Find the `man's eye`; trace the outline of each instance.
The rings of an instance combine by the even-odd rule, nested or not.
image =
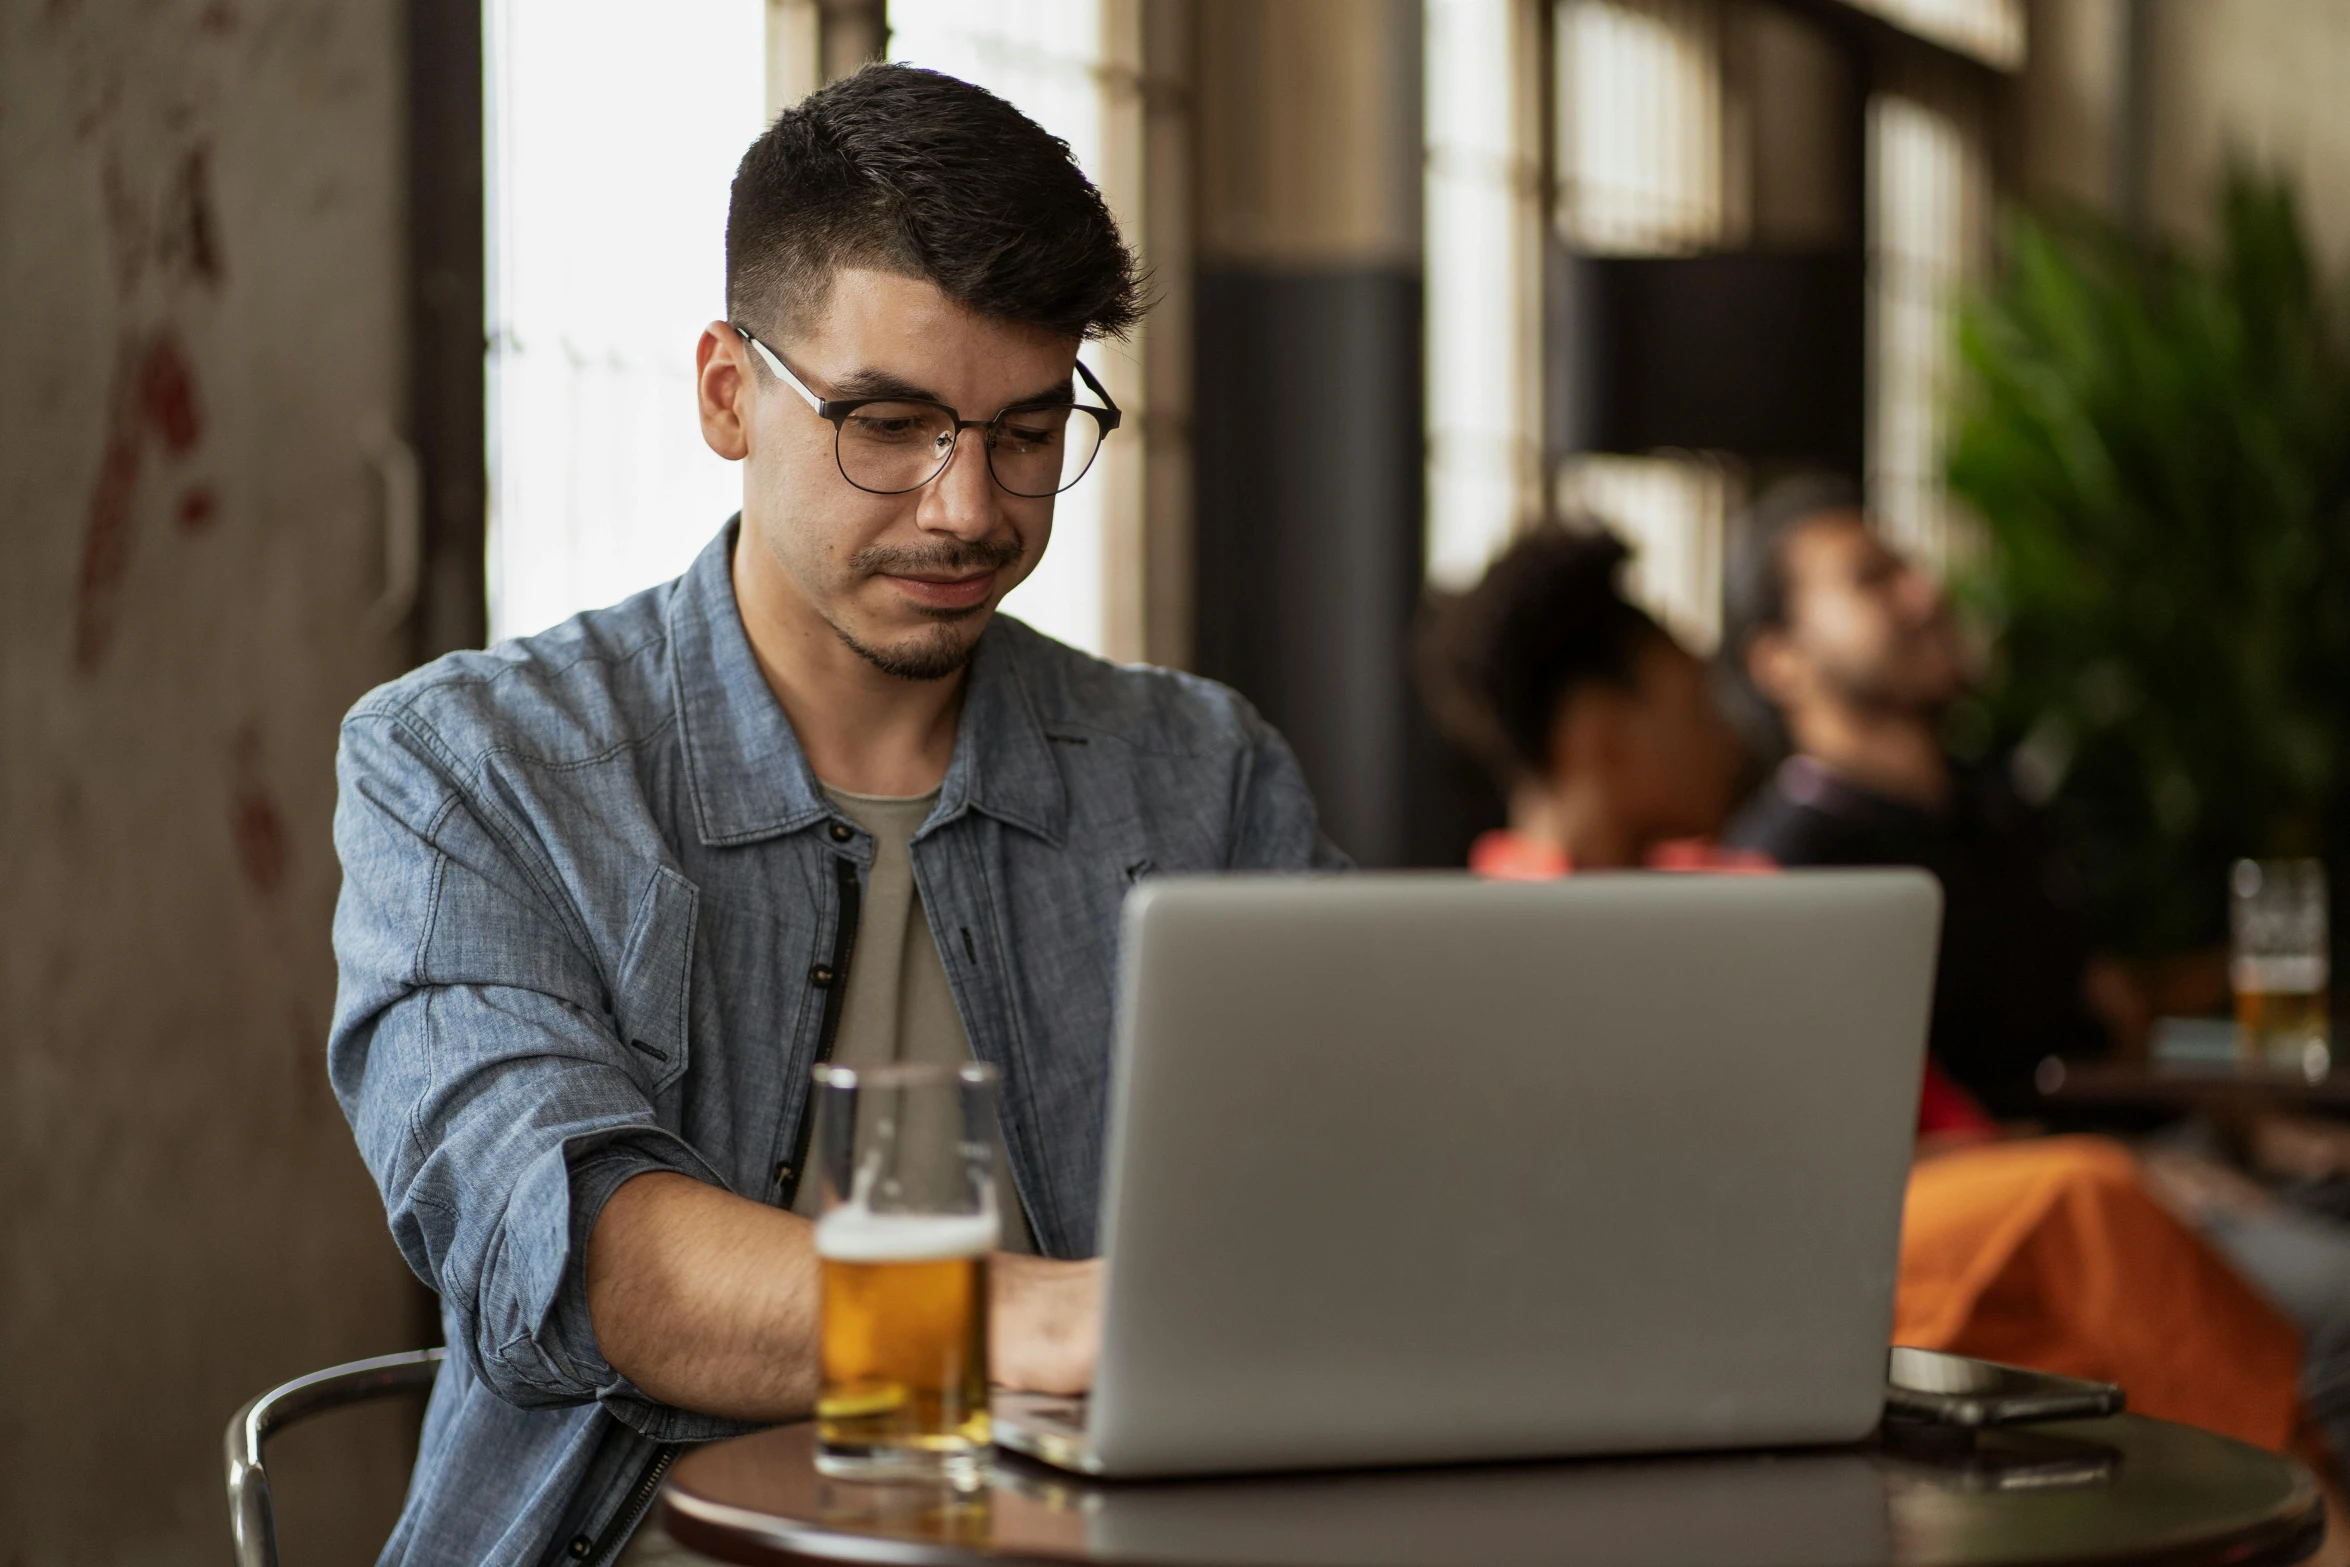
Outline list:
[[[1060,432],[1056,427],[1045,425],[1006,424],[1000,428],[998,439],[1001,445],[1021,450],[1040,449],[1049,446],[1057,440]]]
[[[922,440],[926,434],[926,422],[910,416],[865,417],[860,415],[850,419],[851,433],[856,439],[881,443],[902,443]]]

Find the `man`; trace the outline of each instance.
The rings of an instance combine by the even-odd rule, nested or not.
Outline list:
[[[1963,688],[1965,666],[1944,597],[1930,578],[1892,552],[1867,525],[1855,489],[1844,481],[1802,478],[1767,492],[1751,514],[1730,565],[1724,647],[1782,719],[1793,753],[1745,810],[1726,839],[1785,865],[1922,865],[1942,881],[1946,902],[1929,1048],[1944,1069],[2000,1116],[2035,1119],[2034,1067],[2047,1055],[2100,1053],[2109,1041],[2097,1014],[2122,1012],[2121,980],[2095,966],[2071,877],[2030,810],[1993,770],[1956,764],[1942,747],[1942,719]],[[2350,1459],[2350,1234],[2334,1221],[2285,1204],[2200,1150],[2189,1133],[2146,1150],[2146,1172],[2159,1193],[2303,1331],[2303,1394],[2341,1459]],[[2264,1115],[2249,1124],[2255,1148],[2290,1144],[2322,1174],[2350,1167],[2350,1137],[2289,1118]]]
[[[2044,1057],[2101,1054],[2107,1041],[2090,1001],[2091,955],[2074,882],[2030,810],[1994,771],[1956,764],[1943,747],[1943,719],[1964,688],[1965,666],[1955,628],[1937,583],[1892,552],[1867,525],[1855,491],[1841,480],[1792,480],[1765,494],[1749,518],[1732,560],[1725,641],[1753,686],[1781,717],[1793,752],[1733,825],[1726,841],[1786,865],[1919,865],[1942,882],[1946,904],[1931,1035],[1932,1053],[1953,1078],[1999,1115],[2033,1114],[2035,1068]]]
[[[1002,1128],[1013,1210],[1041,1256],[996,1259],[992,1346],[998,1380],[1046,1391],[1087,1386],[1095,1342],[1096,1225],[1117,909],[1135,879],[1159,872],[1333,865],[1289,749],[1238,697],[1203,680],[1098,662],[993,613],[1048,544],[1054,500],[1116,415],[1076,363],[1082,340],[1125,330],[1140,312],[1133,257],[1063,144],[981,89],[924,71],[875,65],[788,110],[745,155],[727,226],[728,321],[711,323],[697,347],[699,416],[712,449],[744,464],[744,507],[682,579],[534,638],[444,659],[368,696],[344,724],[337,837],[347,877],[334,929],[342,980],[330,1049],[331,1077],[412,1267],[441,1294],[450,1355],[429,1407],[414,1483],[385,1562],[608,1562],[624,1549],[677,1445],[807,1413],[816,1385],[812,1193],[801,1177],[810,1065],[819,1058],[984,1058],[1003,1071]]]

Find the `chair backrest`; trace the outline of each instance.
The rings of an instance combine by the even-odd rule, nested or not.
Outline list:
[[[229,1422],[225,1435],[227,1486],[232,1534],[238,1567],[278,1567],[273,1509],[263,1458],[263,1444],[278,1431],[313,1414],[350,1403],[427,1389],[436,1377],[446,1351],[439,1347],[371,1358],[318,1371],[273,1388],[242,1406]]]

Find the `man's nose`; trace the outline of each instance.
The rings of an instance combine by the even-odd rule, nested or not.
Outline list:
[[[923,489],[915,520],[920,528],[971,539],[985,538],[996,530],[997,491],[988,466],[984,429],[970,428],[963,430],[944,469]]]

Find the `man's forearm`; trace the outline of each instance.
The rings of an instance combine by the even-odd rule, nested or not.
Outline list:
[[[645,1392],[667,1404],[715,1415],[766,1422],[804,1417],[813,1407],[818,1383],[818,1271],[813,1225],[797,1216],[747,1200],[682,1175],[655,1171],[627,1181],[609,1199],[592,1233],[586,1258],[589,1311],[603,1358]]]
[[[709,1414],[766,1422],[802,1418],[813,1408],[818,1386],[819,1267],[811,1223],[675,1173],[654,1171],[627,1181],[609,1199],[590,1238],[587,1259],[587,1289],[591,1318],[604,1359],[649,1395],[665,1403]],[[997,1255],[991,1270],[991,1353],[995,1381],[1013,1387],[1061,1393],[1082,1392],[1090,1383],[1098,1339],[1099,1264]]]

